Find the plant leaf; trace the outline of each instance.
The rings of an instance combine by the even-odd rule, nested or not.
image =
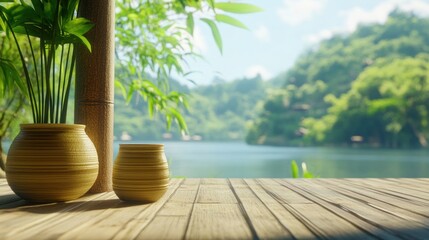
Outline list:
[[[194,31],[194,20],[193,15],[192,13],[188,13],[186,21],[187,29],[190,34],[193,35]]]
[[[263,11],[263,9],[254,5],[245,3],[225,2],[221,2],[219,3],[215,3],[215,8],[222,10],[226,12],[242,14],[253,13],[259,12]]]
[[[121,93],[125,100],[127,97],[127,93],[126,89],[123,84],[122,84],[120,80],[116,79],[115,78],[115,82],[114,82],[116,87],[119,88],[119,89]]]
[[[292,176],[294,178],[299,178],[299,169],[298,165],[295,160],[292,160],[291,165],[290,163]]]
[[[238,20],[230,16],[222,14],[216,14],[215,17],[216,20],[220,22],[221,22],[237,27],[242,28],[248,30],[247,26],[245,24]]]
[[[63,28],[64,31],[74,35],[76,36],[79,35],[83,35],[89,31],[90,29],[94,27],[94,24],[90,21],[88,19],[82,18],[76,18],[66,23]]]
[[[2,94],[4,94],[9,91],[15,88],[16,87],[12,87],[12,85],[16,84],[21,92],[25,94],[26,93],[25,88],[26,90],[25,85],[20,76],[19,73],[11,61],[4,59],[0,59],[0,89],[2,90]]]
[[[304,178],[314,178],[313,174],[308,171],[307,166],[305,162],[302,162],[301,167],[302,167],[303,175]]]
[[[223,50],[223,46],[221,36],[218,28],[215,22],[209,19],[205,18],[201,18],[202,21],[208,24],[210,28],[214,39],[218,48],[222,55]]]

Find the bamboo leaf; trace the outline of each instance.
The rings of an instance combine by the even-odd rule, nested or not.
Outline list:
[[[218,48],[222,55],[223,50],[223,46],[221,36],[218,28],[215,22],[211,20],[206,18],[202,18],[201,20],[206,23],[207,23],[210,28],[214,39]]]
[[[194,20],[193,15],[192,13],[188,13],[186,21],[187,29],[188,33],[189,32],[192,36],[194,32]]]
[[[248,30],[247,26],[238,20],[230,16],[222,14],[216,14],[215,17],[216,21],[222,22],[236,27],[242,28]]]
[[[127,100],[127,92],[125,86],[117,79],[115,79],[115,85],[118,89],[119,87],[119,89],[121,93],[125,100],[126,98]]]
[[[263,9],[254,5],[245,3],[227,2],[221,2],[219,3],[215,3],[215,8],[222,10],[226,12],[242,14],[253,13],[259,12],[263,11]]]

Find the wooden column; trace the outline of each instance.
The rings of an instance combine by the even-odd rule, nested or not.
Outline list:
[[[99,162],[99,174],[95,184],[89,191],[93,193],[111,191],[112,187],[113,141],[113,112],[114,88],[114,0],[81,0],[79,15],[92,21],[95,25],[86,36],[87,36],[92,46],[92,53],[82,47],[77,49],[76,90],[75,115],[75,123],[86,124],[86,132],[94,143],[98,152]]]

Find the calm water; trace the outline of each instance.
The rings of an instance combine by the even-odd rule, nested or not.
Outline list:
[[[429,150],[388,150],[372,149],[368,150],[333,148],[304,148],[284,147],[250,146],[243,143],[231,142],[166,142],[165,145],[167,157],[170,163],[171,172],[173,176],[198,177],[291,177],[290,168],[290,161],[295,160],[299,163],[306,162],[309,170],[317,176],[326,178],[355,177],[429,177]],[[115,142],[115,156],[118,150],[119,143]]]
[[[165,142],[165,146],[172,176],[181,177],[246,177],[250,178],[257,177],[291,177],[290,170],[290,161],[295,160],[299,163],[306,162],[309,170],[317,176],[326,178],[355,177],[429,177],[429,150],[389,150],[371,149],[367,150],[357,149],[329,148],[302,148],[284,147],[250,146],[243,143],[233,142]],[[115,157],[119,148],[119,142],[114,143]],[[9,144],[5,143],[5,148],[9,148]]]

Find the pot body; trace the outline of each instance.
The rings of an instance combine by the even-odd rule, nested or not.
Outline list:
[[[164,146],[160,144],[121,144],[118,155],[114,163],[113,170],[113,189],[118,197],[122,200],[127,201],[137,201],[146,203],[155,202],[164,195],[168,187],[169,181],[169,172],[168,165],[164,151]]]
[[[89,190],[96,180],[98,173],[98,159],[97,152],[94,145],[85,132],[85,126],[76,124],[22,124],[20,132],[11,145],[8,156],[8,160],[6,164],[6,178],[12,190],[19,196],[24,199],[34,202],[53,202],[73,200],[82,196]]]

